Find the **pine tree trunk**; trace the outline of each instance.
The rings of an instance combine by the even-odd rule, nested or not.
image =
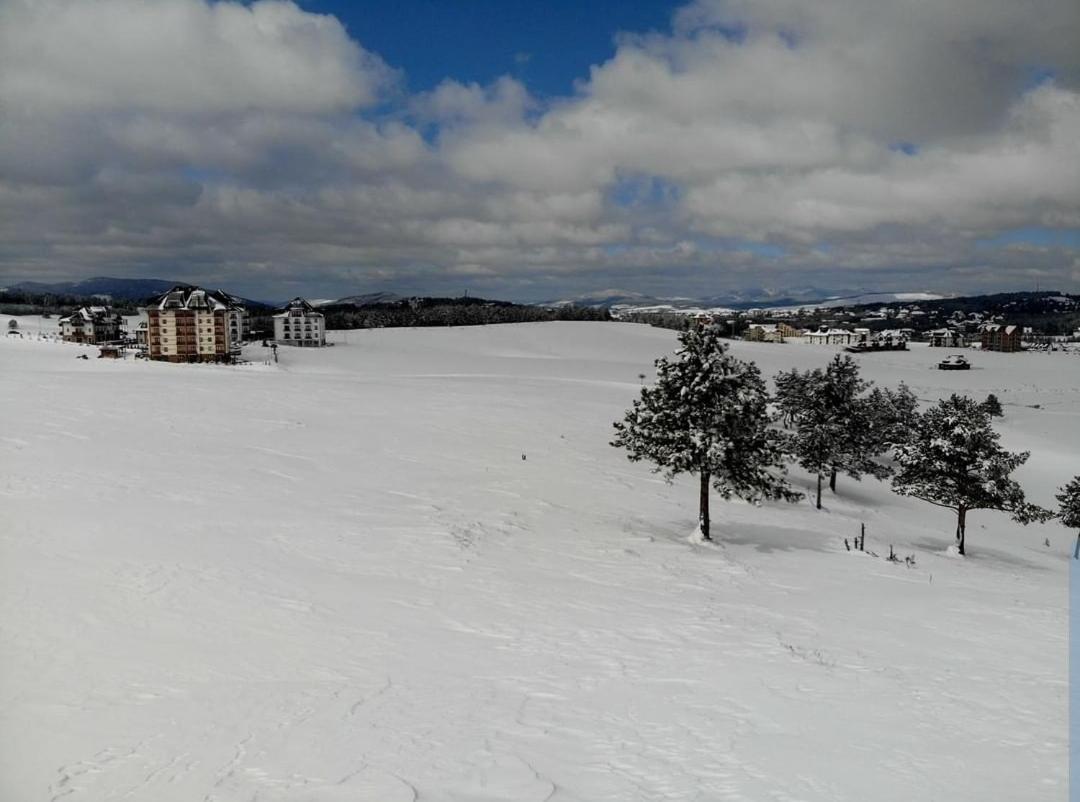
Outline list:
[[[709,496],[710,473],[702,471],[700,475],[699,519],[699,528],[704,540],[711,540],[710,529]]]
[[[1074,551],[1074,559],[1080,559],[1080,532],[1078,532],[1076,545]]]
[[[961,507],[958,511],[958,524],[957,535],[959,547],[959,554],[964,556],[965,552],[966,516],[966,508]]]
[[[821,508],[822,484],[823,475],[819,472],[817,476],[816,508],[820,510]]]
[[[836,492],[836,488],[837,472],[835,468],[832,468],[830,476],[830,490],[834,493]]]

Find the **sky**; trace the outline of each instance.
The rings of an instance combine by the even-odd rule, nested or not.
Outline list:
[[[783,294],[793,289],[966,292],[1036,288],[1080,291],[1080,6],[1075,0],[951,0],[945,4],[911,0],[694,0],[688,3],[401,0],[397,2],[138,0],[0,0],[0,284],[107,276],[164,278],[208,284],[257,298],[330,297],[377,291],[549,300],[613,290],[696,298],[758,288]]]

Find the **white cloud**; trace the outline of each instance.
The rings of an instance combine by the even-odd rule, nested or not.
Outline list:
[[[209,114],[243,109],[312,113],[347,110],[371,104],[393,77],[393,72],[377,57],[353,42],[336,18],[303,12],[292,3],[261,0],[247,7],[234,2],[205,3],[198,0],[6,0],[0,7],[0,96],[16,107],[63,111],[116,109]]]
[[[731,284],[790,281],[804,271],[832,282],[922,281],[932,268],[940,283],[980,284],[977,266],[990,265],[998,283],[1035,269],[1075,284],[1076,249],[1056,247],[1018,254],[979,243],[1011,228],[1080,228],[1080,11],[1074,0],[1037,0],[1035,9],[1002,0],[959,0],[953,3],[773,0],[697,2],[680,11],[669,34],[624,35],[611,59],[592,68],[570,96],[541,103],[520,81],[505,76],[486,86],[450,81],[410,98],[400,93],[399,73],[350,38],[338,21],[280,2],[233,3],[196,0],[0,0],[0,278],[185,269],[270,287],[303,269],[312,282],[337,285],[364,276],[424,280],[435,290],[442,277],[470,276],[506,291],[640,282],[690,293]],[[767,242],[783,248],[782,257],[746,246]]]

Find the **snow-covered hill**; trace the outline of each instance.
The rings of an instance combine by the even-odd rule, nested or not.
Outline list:
[[[673,349],[673,333],[629,324],[552,323],[510,326],[332,333],[333,349],[279,349],[280,362],[239,366],[182,366],[74,358],[89,349],[16,337],[0,338],[0,800],[454,800],[1062,800],[1066,798],[1066,584],[1073,534],[1053,524],[1022,529],[997,514],[972,514],[967,559],[946,556],[953,525],[947,512],[891,494],[885,484],[844,480],[820,513],[810,506],[713,504],[715,548],[692,544],[697,487],[692,478],[668,485],[609,446],[612,423],[630,403],[655,357]],[[953,391],[999,395],[1007,413],[1000,424],[1006,446],[1034,452],[1019,476],[1036,502],[1050,505],[1054,488],[1080,470],[1080,358],[1058,354],[973,354],[971,372],[932,371],[941,351],[860,356],[867,377],[887,384],[905,380],[927,401]],[[817,346],[736,343],[736,354],[758,360],[765,372],[823,364],[834,350]],[[863,521],[870,550],[916,555],[914,568],[844,551]]]

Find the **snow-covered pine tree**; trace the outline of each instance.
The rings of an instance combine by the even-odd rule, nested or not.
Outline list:
[[[862,394],[870,385],[859,377],[857,364],[847,355],[837,355],[826,367],[801,374],[794,371],[776,376],[778,403],[782,416],[791,418],[794,432],[791,442],[791,449],[800,465],[817,476],[816,506],[820,510],[823,478],[828,474],[830,489],[835,492],[838,472],[858,480],[866,473],[882,479],[890,473],[889,468],[876,459],[890,446],[877,422],[878,410],[873,399]]]
[[[661,358],[656,361],[657,383],[643,388],[622,421],[614,423],[616,435],[611,444],[627,450],[630,461],[649,460],[669,481],[682,472],[699,476],[699,525],[702,538],[710,540],[709,486],[725,499],[737,496],[755,503],[765,499],[797,500],[802,495],[790,489],[784,477],[781,435],[769,427],[768,400],[765,385],[757,365],[734,358],[714,330],[693,328],[679,334],[680,347],[674,358]]]
[[[911,496],[957,512],[956,538],[960,554],[965,554],[966,516],[972,510],[995,510],[1009,513],[1015,521],[1025,525],[1050,518],[1051,512],[1026,502],[1022,488],[1010,475],[1028,459],[1030,452],[1012,453],[1000,448],[998,433],[993,430],[990,417],[981,404],[967,397],[954,394],[917,417],[911,439],[896,449],[897,473],[893,479],[893,488],[898,494]]]
[[[1060,505],[1057,515],[1063,525],[1069,528],[1074,528],[1080,530],[1080,476],[1076,476],[1070,482],[1060,489],[1056,497]],[[1078,531],[1077,545],[1074,551],[1074,558],[1080,558],[1080,531]]]

